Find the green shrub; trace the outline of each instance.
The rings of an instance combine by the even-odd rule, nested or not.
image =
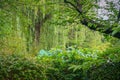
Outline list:
[[[43,63],[51,64],[50,65],[50,66],[47,70],[47,78],[50,80],[112,80],[119,80],[119,78],[120,64],[118,62],[120,61],[119,58],[119,47],[117,50],[117,48],[115,49],[108,49],[102,53],[98,51],[94,51],[87,49],[80,50],[74,49],[66,51],[60,50],[55,49],[55,50],[46,51],[50,55],[44,55],[37,57],[38,60],[43,61]],[[113,73],[112,72],[111,74],[112,70],[114,70]]]
[[[26,58],[24,55],[16,54],[9,54],[7,55],[0,55],[0,80],[44,80],[44,76],[45,77],[43,72],[44,68],[43,66],[33,59],[31,58],[32,59],[27,59],[30,57]]]
[[[106,59],[108,62],[108,60],[113,62],[117,62],[120,61],[120,48],[119,47],[115,48],[117,47],[113,48],[110,48],[105,51],[101,54],[99,54],[99,58]]]
[[[102,64],[99,66],[97,66],[90,68],[88,72],[88,76],[89,80],[120,80],[120,62],[114,62],[112,63],[106,63]]]
[[[101,53],[98,51],[93,51],[88,49],[78,50],[79,49],[65,50],[55,49],[48,51],[42,50],[40,54],[39,55],[35,57],[31,57],[27,55],[18,54],[0,55],[0,80],[120,80],[120,49],[114,48],[116,49],[108,49],[102,53]]]

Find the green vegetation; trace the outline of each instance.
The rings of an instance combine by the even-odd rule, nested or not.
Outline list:
[[[26,56],[30,58],[29,59],[24,57],[24,55],[18,54],[10,54],[12,55],[8,54],[10,55],[0,55],[0,63],[1,61],[0,68],[0,79],[3,80],[40,80],[44,78],[44,67],[42,64],[38,64],[40,63],[34,60],[36,59],[33,59],[28,56]]]
[[[118,8],[119,4],[119,0],[115,0],[111,1],[107,0],[103,1],[106,6],[100,4],[102,0],[1,0],[0,3],[0,80],[120,80],[120,28],[119,24],[120,16],[120,11]],[[105,11],[105,14],[101,13]],[[107,14],[107,19],[106,17]]]
[[[110,49],[102,53],[98,51],[92,51],[88,49],[81,50],[72,48],[74,49],[70,50],[67,50],[53,49],[49,51],[41,50],[39,54],[38,55],[34,57],[29,57],[32,55],[17,54],[13,54],[1,55],[0,58],[0,63],[1,61],[0,68],[0,79],[3,80],[107,80],[105,79],[114,80],[119,80],[120,76],[119,77],[120,73],[120,56],[120,50],[118,49]]]

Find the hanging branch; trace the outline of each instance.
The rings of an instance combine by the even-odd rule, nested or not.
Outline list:
[[[120,39],[120,32],[117,32],[113,35],[112,35],[114,31],[114,30],[111,28],[116,27],[119,25],[114,25],[114,24],[110,27],[106,29],[103,29],[107,27],[105,26],[107,25],[101,24],[93,20],[88,18],[88,17],[85,16],[85,13],[83,13],[82,9],[83,8],[81,3],[80,5],[80,0],[75,0],[73,1],[77,3],[75,4],[74,4],[71,2],[67,0],[64,0],[65,3],[71,5],[73,8],[74,6],[74,8],[82,17],[82,19],[80,21],[82,24],[86,26],[90,29],[96,31],[98,31],[105,34],[110,35],[112,36]],[[118,20],[117,21],[119,22],[120,15],[120,11],[119,9]],[[91,24],[91,26],[88,25]],[[76,4],[77,4],[77,5],[76,6]],[[117,22],[117,24],[118,24],[118,23]],[[102,28],[101,29],[101,27],[102,27]]]

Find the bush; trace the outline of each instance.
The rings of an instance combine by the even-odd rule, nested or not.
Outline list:
[[[120,50],[118,49],[108,49],[102,53],[98,51],[93,51],[88,49],[78,50],[75,49],[66,51],[65,49],[65,51],[57,49],[53,50],[47,51],[46,52],[44,56],[43,53],[41,57],[40,55],[36,58],[39,60],[43,61],[43,63],[51,64],[51,66],[46,70],[47,74],[48,80],[119,80],[120,70],[120,65],[119,60],[120,62],[119,52]],[[47,55],[48,54],[50,55]]]
[[[120,80],[120,50],[119,48],[117,49],[109,49],[105,51],[102,53],[98,51],[92,51],[88,49],[79,50],[77,49],[67,50],[53,49],[49,51],[47,51],[43,50],[39,52],[38,56],[34,57],[31,57],[27,55],[18,54],[0,55],[0,80]]]
[[[44,68],[43,66],[36,61],[31,58],[31,59],[26,58],[24,55],[14,54],[9,55],[11,54],[7,55],[0,55],[0,80],[43,80],[44,78],[45,77],[43,72]]]
[[[111,63],[106,63],[102,64],[99,66],[92,67],[90,70],[89,68],[88,75],[89,80],[120,80],[120,62],[115,62]]]

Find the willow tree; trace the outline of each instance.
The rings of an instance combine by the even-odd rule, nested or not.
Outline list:
[[[1,32],[0,37],[2,37],[3,35],[4,39],[7,35],[9,38],[7,39],[11,38],[8,35],[8,31],[10,35],[15,35],[17,39],[18,36],[18,40],[20,38],[24,40],[20,41],[22,42],[20,43],[25,42],[27,51],[29,51],[31,47],[32,47],[34,43],[36,47],[37,46],[38,46],[40,42],[39,43],[40,35],[40,30],[43,25],[46,21],[47,20],[50,18],[51,14],[49,13],[45,13],[42,8],[46,4],[42,5],[44,1],[45,4],[45,1],[44,0],[38,1],[34,1],[30,0],[28,1],[24,0],[20,1],[20,0],[19,1],[13,0],[9,1],[5,1],[1,0],[0,3],[0,15],[1,13],[0,18],[1,16],[0,20],[1,30],[0,28]],[[3,42],[2,41],[4,41],[5,40],[1,40],[1,41],[1,43],[5,43]],[[15,39],[12,39],[13,37],[10,39],[13,40]],[[17,42],[16,45],[17,47]],[[8,42],[10,41],[6,41]],[[11,44],[12,46],[12,43]]]

